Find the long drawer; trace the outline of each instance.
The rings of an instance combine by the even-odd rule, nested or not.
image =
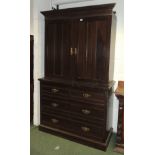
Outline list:
[[[78,99],[92,101],[97,101],[98,100],[104,103],[105,103],[106,99],[105,94],[101,93],[96,93],[98,92],[82,89],[80,90],[72,89],[70,91],[70,95],[75,98]]]
[[[69,99],[77,100],[78,101],[91,102],[95,102],[99,104],[105,104],[107,102],[106,99],[105,95],[101,93],[97,93],[92,91],[80,90],[71,89],[67,88],[63,88],[59,86],[54,86],[48,85],[50,86],[44,85],[41,88],[41,95],[45,98],[50,98],[48,99],[55,97],[63,97]]]
[[[53,96],[64,96],[68,97],[69,95],[69,90],[65,88],[55,85],[46,85],[42,84],[41,87],[41,92],[46,95]]]
[[[77,134],[78,135],[94,139],[101,141],[103,140],[105,135],[103,125],[102,128],[99,126],[94,126],[91,124],[86,123],[81,121],[76,121],[68,118],[68,119],[61,117],[63,116],[53,115],[55,114],[50,115],[43,113],[41,113],[41,124],[49,127],[66,131]]]
[[[48,112],[48,113],[53,110],[56,111],[61,111],[75,115],[80,115],[78,116],[82,117],[86,119],[90,119],[91,120],[93,118],[100,120],[104,120],[105,112],[105,107],[103,106],[98,106],[87,103],[78,102],[76,101],[72,101],[62,100],[54,98],[55,99],[43,99],[41,105],[42,108],[40,109],[44,112]]]

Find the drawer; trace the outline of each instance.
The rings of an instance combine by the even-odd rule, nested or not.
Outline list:
[[[49,100],[42,100],[42,106],[41,110],[44,112],[48,112],[49,113],[53,111],[51,110],[58,111],[63,111],[67,113],[69,113],[75,115],[79,115],[79,117],[83,117],[85,119],[89,119],[94,118],[100,120],[104,120],[105,113],[105,109],[104,106],[98,106],[86,103],[82,103],[74,101],[71,102],[63,100],[56,99],[53,99]]]
[[[41,95],[45,95],[50,97],[51,96],[68,96],[69,94],[69,93],[68,89],[55,85],[46,85],[42,84],[41,87]]]
[[[106,98],[105,94],[100,93],[96,93],[92,91],[80,90],[82,91],[78,90],[70,90],[70,92],[71,96],[82,99],[83,100],[103,100],[101,101],[105,103],[106,102]]]
[[[70,119],[66,119],[60,116],[56,115],[50,115],[43,113],[41,115],[41,124],[49,127],[66,131],[82,136],[86,137],[91,138],[102,141],[102,138],[103,140],[105,134],[104,133],[104,128],[102,128],[98,126],[94,126],[91,124],[86,123],[81,121],[77,121]]]

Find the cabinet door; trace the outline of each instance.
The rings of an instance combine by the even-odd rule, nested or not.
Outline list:
[[[45,77],[51,77],[67,79],[71,78],[71,52],[70,54],[72,45],[71,40],[71,33],[72,25],[71,21],[67,20],[69,21],[56,21],[51,22],[47,21],[45,25]]]
[[[76,65],[76,78],[79,80],[95,81],[95,82],[99,81],[106,82],[108,81],[108,53],[109,53],[108,49],[109,43],[108,45],[109,33],[108,20],[104,19],[85,19],[77,21],[76,32],[77,39],[75,39],[76,41],[75,45],[76,55],[75,63]]]

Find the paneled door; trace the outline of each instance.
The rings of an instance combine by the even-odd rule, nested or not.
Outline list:
[[[47,78],[50,77],[67,79],[71,79],[72,77],[72,72],[71,68],[72,64],[72,56],[73,52],[72,43],[72,21],[70,20],[61,21],[57,20],[59,21],[46,21],[45,26],[46,27],[45,30],[46,30],[45,35],[45,44],[46,42],[45,49],[45,75]]]
[[[108,21],[106,18],[98,19],[89,18],[87,19],[82,19],[76,20],[76,21],[74,25],[74,34],[75,40],[74,38],[75,62],[75,78],[78,80],[82,80],[93,81],[97,82],[98,81],[103,82],[107,82],[108,80],[108,69],[107,62],[109,57],[107,54],[107,40],[110,39],[108,35],[107,28],[108,30]]]

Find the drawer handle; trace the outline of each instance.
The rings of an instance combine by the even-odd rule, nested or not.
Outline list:
[[[59,90],[54,88],[53,87],[52,92],[55,93],[59,92]]]
[[[86,109],[82,109],[82,113],[86,114],[87,115],[91,113],[91,111]]]
[[[59,122],[59,120],[55,119],[51,119],[52,123],[56,123],[55,124]]]
[[[90,128],[86,127],[81,127],[82,131],[87,132],[91,131],[90,130]]]
[[[60,105],[56,103],[51,103],[52,107],[58,107]]]
[[[87,93],[83,93],[83,97],[87,98],[90,97],[91,97],[91,95]]]

